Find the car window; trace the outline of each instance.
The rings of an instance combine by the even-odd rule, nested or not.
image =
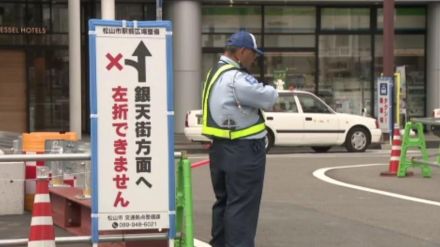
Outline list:
[[[281,112],[296,113],[299,111],[298,110],[293,94],[280,94],[276,102],[273,107],[273,112]]]
[[[312,95],[306,94],[297,94],[297,96],[299,100],[302,107],[304,113],[331,113],[330,109],[316,97]]]

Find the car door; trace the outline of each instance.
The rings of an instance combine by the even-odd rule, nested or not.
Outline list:
[[[311,145],[321,145],[325,144],[332,145],[337,143],[340,136],[344,133],[344,129],[340,129],[340,125],[337,114],[327,105],[315,95],[307,93],[297,93],[296,95],[302,111],[301,118],[303,122],[304,134],[307,138],[304,138],[304,144]]]
[[[275,140],[275,145],[300,145],[303,141],[303,126],[304,122],[300,116],[297,104],[295,100],[293,92],[280,92],[277,101],[274,106],[272,111],[265,112],[266,125],[273,131]]]

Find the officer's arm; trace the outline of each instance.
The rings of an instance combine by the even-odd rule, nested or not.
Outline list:
[[[278,94],[275,88],[271,86],[258,82],[253,76],[243,72],[239,72],[236,76],[235,82],[233,83],[236,95],[239,101],[242,106],[250,106],[256,108],[260,108],[266,110],[270,110],[276,101]]]

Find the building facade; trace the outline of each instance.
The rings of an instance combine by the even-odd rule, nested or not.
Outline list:
[[[182,132],[186,110],[200,108],[200,95],[204,76],[210,67],[215,64],[222,51],[226,38],[237,30],[243,29],[255,33],[259,46],[266,52],[255,64],[252,72],[260,80],[275,84],[282,81],[285,88],[295,88],[310,91],[319,95],[337,111],[358,114],[365,108],[370,116],[375,116],[376,78],[382,73],[383,35],[383,11],[381,1],[225,1],[184,1],[165,1],[165,19],[171,19],[174,25],[175,81],[175,96],[176,132]],[[1,119],[0,130],[21,131],[69,131],[68,0],[25,0],[2,0],[0,4],[0,110]],[[425,117],[431,109],[440,105],[440,1],[396,1],[394,54],[396,67],[405,70],[405,85],[403,89],[407,99],[406,108],[408,117]],[[82,64],[81,80],[82,96],[81,102],[83,132],[88,132],[88,50],[87,19],[100,17],[100,0],[82,0],[81,4]],[[116,0],[115,19],[138,20],[156,20],[156,1],[125,0]]]

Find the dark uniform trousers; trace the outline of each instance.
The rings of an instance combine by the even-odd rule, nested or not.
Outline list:
[[[213,206],[212,225],[212,239],[209,244],[214,247],[254,247],[261,198],[264,178],[266,158],[264,144],[264,139],[240,139],[236,140],[218,139],[214,139],[209,155],[210,157],[210,164],[211,178],[214,190],[216,201]]]

